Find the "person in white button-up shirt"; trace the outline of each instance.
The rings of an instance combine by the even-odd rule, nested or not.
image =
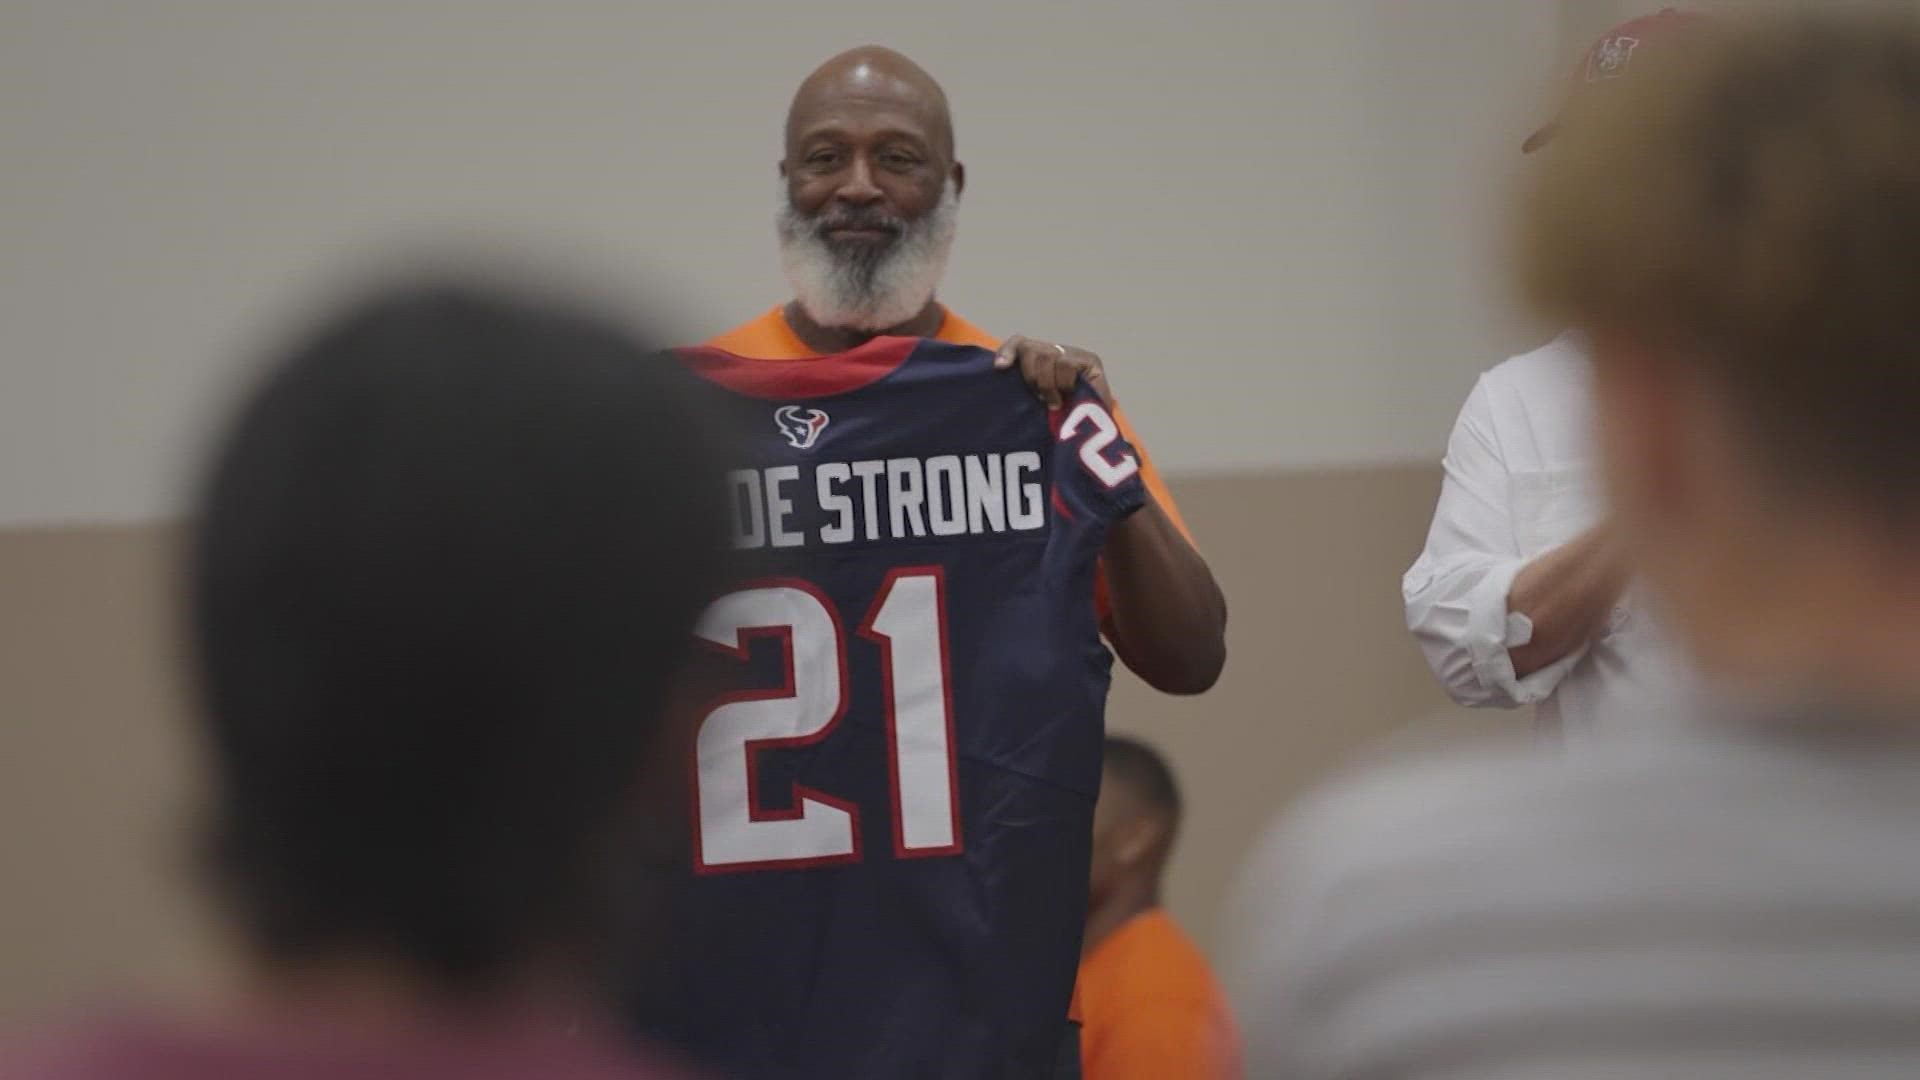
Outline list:
[[[1594,475],[1589,363],[1576,336],[1570,334],[1485,372],[1467,400],[1448,443],[1444,484],[1424,550],[1402,580],[1407,623],[1450,698],[1466,706],[1508,708],[1532,705],[1542,726],[1575,738],[1622,731],[1682,686],[1681,669],[1631,585],[1632,571],[1604,514]],[[1589,100],[1623,84],[1645,58],[1701,23],[1702,16],[1668,10],[1623,23],[1598,40],[1576,68],[1572,100]],[[1525,141],[1529,153],[1548,145],[1560,128],[1556,120]]]
[[[1538,350],[1514,358],[1481,375],[1462,410],[1448,444],[1442,490],[1424,550],[1402,580],[1408,625],[1450,697],[1465,706],[1510,708],[1533,704],[1542,723],[1577,736],[1623,725],[1677,685],[1677,665],[1644,605],[1628,589],[1631,574],[1606,523],[1595,476],[1588,361],[1574,335],[1564,335]]]

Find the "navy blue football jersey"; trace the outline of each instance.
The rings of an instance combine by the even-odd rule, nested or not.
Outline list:
[[[677,355],[746,416],[747,439],[729,476],[741,581],[702,617],[699,642],[725,665],[727,690],[705,710],[691,764],[691,871],[674,940],[680,955],[669,1033],[747,1077],[1050,1077],[1060,1057],[1081,942],[1111,656],[1100,639],[1092,593],[1106,530],[1145,502],[1138,461],[1098,396],[1084,386],[1059,410],[1047,411],[1016,374],[992,371],[993,353],[970,346],[889,337],[836,357],[794,362],[750,360],[698,348]]]

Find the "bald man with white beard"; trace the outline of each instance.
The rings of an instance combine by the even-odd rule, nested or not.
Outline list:
[[[1142,443],[1115,403],[1111,384],[1100,358],[1088,350],[1017,336],[998,340],[951,311],[935,298],[952,245],[967,170],[955,157],[953,126],[945,92],[921,67],[892,50],[864,46],[831,58],[803,82],[787,114],[778,225],[782,263],[796,298],[707,343],[744,357],[793,362],[840,354],[883,335],[931,338],[996,350],[1001,370],[1016,370],[1049,406],[1058,406],[1083,377],[1106,399],[1136,452]],[[1226,610],[1223,596],[1151,460],[1140,453],[1149,504],[1112,530],[1103,552],[1103,568],[1095,599],[1108,640],[1126,667],[1163,693],[1194,694],[1211,688],[1224,666]]]

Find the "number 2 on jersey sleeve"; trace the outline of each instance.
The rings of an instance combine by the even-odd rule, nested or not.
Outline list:
[[[855,861],[862,857],[858,808],[853,803],[796,783],[788,810],[764,810],[758,787],[757,750],[807,746],[825,739],[844,718],[850,694],[845,636],[831,600],[803,580],[775,579],[744,587],[719,599],[703,615],[695,632],[703,641],[745,661],[756,638],[778,639],[784,652],[786,679],[780,688],[734,692],[721,698],[704,718],[696,742],[694,852],[698,872],[791,869]],[[888,575],[857,633],[880,648],[889,753],[895,855],[902,858],[955,854],[961,850],[946,623],[944,574],[939,566],[899,568]]]
[[[1059,429],[1059,438],[1063,441],[1075,438],[1083,427],[1091,425],[1093,433],[1081,446],[1079,457],[1084,467],[1108,489],[1116,488],[1141,470],[1135,454],[1124,452],[1116,458],[1109,459],[1104,451],[1122,436],[1118,425],[1106,408],[1094,401],[1082,401],[1067,414]]]

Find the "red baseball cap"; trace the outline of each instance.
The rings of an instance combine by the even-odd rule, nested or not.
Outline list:
[[[1575,72],[1569,98],[1589,92],[1595,85],[1627,77],[1645,48],[1665,48],[1670,41],[1685,31],[1711,21],[1708,16],[1664,8],[1659,12],[1630,20],[1611,29],[1588,49]],[[1560,120],[1554,119],[1531,135],[1523,144],[1523,153],[1532,153],[1550,141],[1558,130]]]

